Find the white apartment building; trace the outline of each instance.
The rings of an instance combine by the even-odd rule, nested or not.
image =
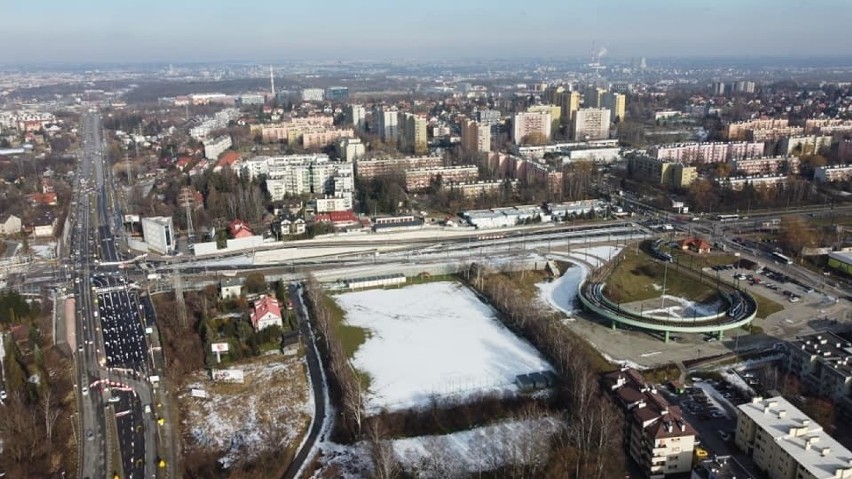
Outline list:
[[[212,118],[207,118],[198,125],[190,129],[190,135],[192,138],[200,140],[205,138],[213,131],[227,127],[230,122],[239,118],[240,114],[239,110],[235,108],[226,108],[214,114]]]
[[[322,102],[324,98],[324,90],[319,88],[308,88],[301,91],[301,97],[303,102]]]
[[[339,156],[345,161],[352,162],[364,157],[366,154],[366,149],[360,138],[343,138],[338,143],[337,148]]]
[[[143,218],[141,222],[142,224],[143,236],[149,250],[164,255],[173,253],[175,249],[175,239],[173,222],[171,217],[160,216],[162,217],[153,217]]]
[[[231,137],[227,135],[222,136],[204,141],[204,157],[211,160],[216,160],[222,153],[232,146],[232,141]]]
[[[800,162],[799,158],[792,156],[788,157],[780,156],[774,157],[739,159],[730,161],[733,171],[738,175],[750,176],[753,175],[777,175],[782,173],[793,174],[798,172]]]
[[[539,134],[547,141],[551,139],[552,118],[549,112],[544,111],[540,112],[527,112],[515,113],[513,121],[513,140],[515,144],[520,144],[530,135],[535,134]]]
[[[742,190],[749,184],[756,188],[759,187],[774,188],[783,186],[787,181],[788,177],[785,175],[760,175],[746,176],[730,177],[722,180],[722,182],[733,190],[738,191]]]
[[[610,125],[611,120],[610,115],[610,110],[603,108],[581,108],[576,112],[574,121],[573,136],[574,140],[586,140],[605,139],[609,137]]]
[[[649,149],[649,153],[652,157],[664,160],[682,162],[689,164],[703,164],[727,162],[735,159],[752,158],[764,156],[765,144],[762,142],[743,142],[698,142],[656,146]]]
[[[316,213],[327,213],[337,211],[341,211],[352,210],[353,206],[352,193],[346,193],[338,197],[334,196],[314,199],[314,208]]]
[[[752,457],[756,466],[765,471],[770,479],[841,479],[852,478],[852,453],[829,435],[815,422],[782,397],[764,398],[755,398],[750,402],[737,407],[737,426],[735,440],[737,447],[746,452]]]
[[[243,163],[243,174],[253,179],[265,174],[267,189],[274,201],[282,200],[286,195],[310,194],[321,195],[341,195],[345,193],[351,193],[354,189],[354,179],[353,164],[348,162],[330,161],[327,155],[296,155],[276,157],[259,157],[253,158]]]

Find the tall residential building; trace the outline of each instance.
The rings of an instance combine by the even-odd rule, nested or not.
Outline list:
[[[204,140],[204,152],[205,158],[212,160],[218,159],[219,155],[232,146],[232,138],[228,135],[224,135],[219,137]]]
[[[400,113],[398,121],[400,131],[399,135],[400,139],[399,143],[403,152],[419,155],[425,154],[428,150],[427,143],[427,122],[426,118],[410,113]]]
[[[633,177],[647,179],[652,181],[656,184],[685,188],[697,179],[697,170],[695,167],[687,166],[681,163],[667,161],[645,156],[634,156],[629,159],[628,166],[628,170]]]
[[[719,81],[715,82],[713,82],[712,86],[712,90],[714,95],[719,96],[724,95],[726,91],[726,86],[725,82]]]
[[[534,105],[527,108],[527,112],[538,113],[542,112],[546,112],[550,113],[551,117],[551,122],[558,128],[559,123],[561,118],[561,114],[562,108],[557,104],[546,104],[542,105]]]
[[[581,97],[578,91],[563,92],[561,99],[561,115],[563,123],[568,124],[574,121],[575,115],[580,107],[580,101]]]
[[[344,110],[345,117],[344,122],[347,124],[351,125],[358,131],[364,131],[366,124],[366,109],[361,105],[347,105]]]
[[[603,98],[607,91],[606,89],[600,88],[595,87],[587,90],[584,95],[583,108],[599,108],[603,106]]]
[[[737,407],[737,426],[735,440],[737,447],[751,456],[756,466],[765,472],[770,479],[811,479],[852,478],[852,453],[824,431],[822,427],[781,396],[765,399],[756,397],[750,402]]]
[[[626,417],[624,437],[626,447],[630,456],[648,477],[661,479],[671,475],[678,475],[689,472],[692,468],[693,454],[697,432],[687,420],[678,406],[670,404],[665,398],[634,369],[626,369],[605,375],[605,382],[612,392],[616,402],[622,409]]]
[[[147,245],[149,250],[164,255],[173,253],[175,250],[175,242],[174,227],[172,217],[161,216],[159,217],[149,217],[143,218],[141,222],[143,233],[143,237]]]
[[[520,144],[534,134],[541,136],[544,141],[549,141],[551,134],[552,120],[549,112],[524,112],[514,114],[513,129],[513,140],[515,144]]]
[[[462,146],[463,150],[474,153],[483,152],[489,152],[491,145],[491,134],[490,127],[472,120],[463,120],[461,131]]]
[[[626,95],[619,93],[608,92],[604,95],[602,107],[609,109],[611,121],[620,121],[624,120],[626,109]]]
[[[396,145],[399,139],[398,110],[394,107],[377,107],[373,109],[371,131],[379,135],[380,139],[384,142]]]
[[[338,154],[344,161],[351,162],[364,157],[366,152],[365,147],[360,138],[343,138],[338,143]]]
[[[348,87],[334,86],[328,88],[325,92],[325,96],[326,100],[333,102],[343,102],[347,100],[349,95],[349,91]]]
[[[573,129],[573,138],[576,140],[590,140],[605,139],[609,137],[610,125],[610,110],[603,108],[583,108],[576,111]]]

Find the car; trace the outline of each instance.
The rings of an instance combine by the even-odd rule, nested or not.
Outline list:
[[[719,340],[715,337],[711,336],[706,338],[705,337],[705,342],[715,342]]]
[[[0,390],[0,400],[6,400],[8,396],[6,391],[4,390]]]
[[[111,396],[108,400],[109,403],[115,403],[120,402],[120,398],[117,396]]]
[[[94,439],[94,435],[92,430],[87,428],[86,435],[87,440],[91,440],[90,441]]]
[[[84,394],[84,396],[88,395],[89,389],[87,386],[83,386],[81,390],[83,396]]]
[[[722,430],[719,430],[718,433],[720,437],[723,441],[729,441],[731,438],[730,434],[726,431]]]

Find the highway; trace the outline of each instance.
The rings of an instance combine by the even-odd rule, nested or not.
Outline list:
[[[71,341],[76,353],[80,415],[80,478],[114,477],[134,478],[157,477],[157,420],[153,407],[155,392],[148,378],[155,369],[146,334],[146,328],[153,318],[146,311],[135,284],[128,279],[124,271],[111,264],[121,261],[114,233],[118,214],[113,207],[111,174],[106,173],[100,119],[95,113],[88,113],[83,120],[84,145],[76,184],[77,188],[71,218],[73,232],[70,255],[65,266],[73,271],[74,297],[76,313],[75,336]]]

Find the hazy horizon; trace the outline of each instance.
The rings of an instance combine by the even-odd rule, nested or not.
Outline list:
[[[50,0],[38,3],[20,2],[6,6],[0,42],[13,46],[0,53],[0,63],[145,63],[266,62],[308,60],[351,60],[501,58],[563,58],[567,60],[588,57],[593,48],[605,47],[610,57],[729,58],[767,57],[788,58],[816,58],[849,57],[852,50],[852,35],[848,35],[846,22],[852,15],[852,3],[847,0],[757,0],[746,2],[719,0],[712,5],[664,0],[592,2],[577,4],[547,0],[529,5],[504,0],[460,2],[436,0],[427,4],[410,4],[384,0],[371,0],[360,3],[324,0],[294,4],[264,0],[237,3],[214,0],[184,0],[168,3],[163,0],[122,4],[100,0],[79,3]]]

